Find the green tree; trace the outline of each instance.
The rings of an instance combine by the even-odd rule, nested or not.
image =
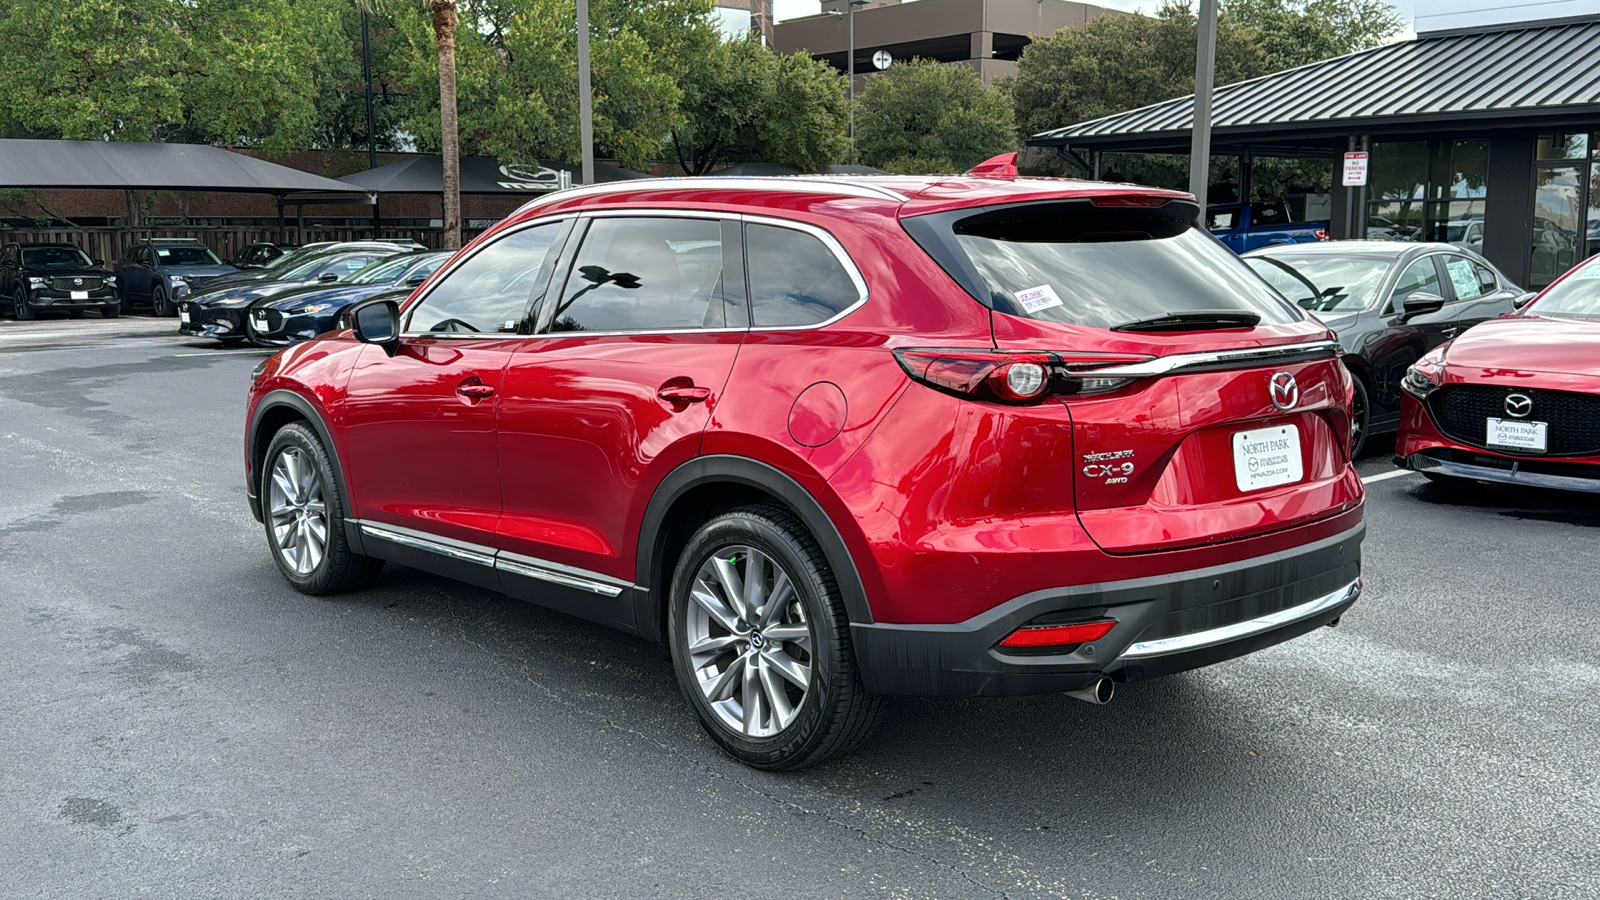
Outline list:
[[[1381,45],[1404,28],[1404,23],[1387,0],[1225,0],[1223,6],[1238,25],[1255,33],[1273,72]]]
[[[681,124],[671,130],[670,147],[682,171],[692,175],[705,175],[720,164],[754,161],[791,163],[807,170],[843,160],[848,151],[848,112],[844,79],[832,67],[800,51],[787,56],[776,55],[753,38],[717,45],[703,62],[687,71],[682,82]]]
[[[985,87],[971,69],[916,58],[870,78],[858,98],[858,114],[856,120],[856,151],[863,163],[903,174],[918,174],[962,171],[992,156],[1018,148],[1011,106],[1003,92]]]

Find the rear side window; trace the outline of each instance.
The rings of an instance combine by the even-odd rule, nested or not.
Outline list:
[[[906,230],[974,297],[996,311],[1025,318],[1099,328],[1112,328],[1161,317],[1200,312],[1255,314],[1263,325],[1300,321],[1304,316],[1276,293],[1220,242],[1193,226],[1195,211],[1192,205],[1171,203],[1158,207],[1095,206],[1085,200],[1010,206],[977,213],[962,211],[904,219]]]
[[[724,327],[725,319],[721,294],[723,269],[721,224],[715,219],[654,217],[595,218],[589,226],[546,330],[554,332],[594,332],[688,330]]]
[[[865,293],[832,249],[819,238],[805,231],[784,227],[749,223],[745,229],[746,254],[753,326],[757,328],[801,327],[818,324],[838,316],[858,303]]]

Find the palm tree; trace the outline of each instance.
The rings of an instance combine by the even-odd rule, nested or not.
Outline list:
[[[458,131],[456,97],[455,34],[458,22],[457,0],[429,0],[432,13],[432,24],[437,40],[441,118],[441,146],[443,185],[443,243],[447,250],[461,247],[460,186]]]

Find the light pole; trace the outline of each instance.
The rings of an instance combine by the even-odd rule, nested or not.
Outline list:
[[[1198,21],[1196,80],[1193,109],[1190,192],[1194,194],[1203,212],[1207,206],[1211,136],[1211,105],[1214,83],[1216,38],[1217,34],[1217,0],[1201,0]],[[1239,197],[1241,202],[1249,202],[1249,197]]]
[[[828,14],[836,18],[844,17],[847,22],[847,65],[849,112],[849,129],[848,133],[852,148],[852,155],[854,151],[854,99],[855,95],[854,38],[853,16],[855,7],[869,4],[871,0],[847,0],[847,13],[836,9],[828,10]]]
[[[590,64],[588,0],[577,0],[577,34],[581,162],[581,182],[586,185],[594,183],[594,161],[591,76]]]

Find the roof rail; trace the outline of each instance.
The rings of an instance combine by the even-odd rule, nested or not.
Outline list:
[[[635,190],[662,190],[688,188],[711,188],[725,190],[771,191],[819,194],[887,200],[903,204],[909,197],[884,187],[822,176],[722,176],[718,177],[685,177],[636,179],[583,186],[551,192],[530,201],[518,209],[519,213],[561,200]]]

